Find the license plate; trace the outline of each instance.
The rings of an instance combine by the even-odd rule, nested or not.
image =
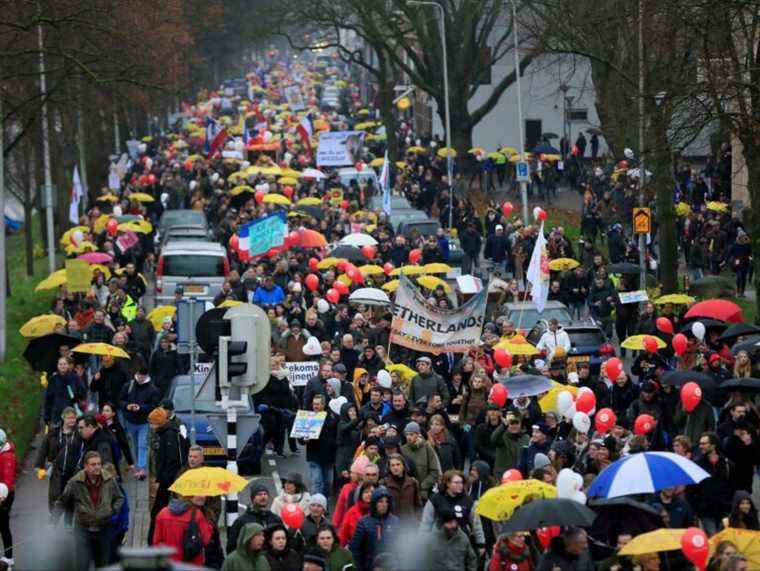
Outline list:
[[[204,449],[204,455],[217,456],[222,456],[226,455],[226,452],[224,448],[220,447],[207,447],[205,448]]]
[[[567,364],[574,363],[578,363],[587,362],[591,361],[589,356],[572,356],[567,359]]]
[[[203,293],[205,288],[201,285],[185,285],[184,288],[184,292],[187,293]]]

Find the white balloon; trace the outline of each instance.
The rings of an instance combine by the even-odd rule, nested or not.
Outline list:
[[[147,150],[147,145],[144,143],[139,143],[138,147],[138,151],[140,154],[144,154]]]
[[[152,169],[153,163],[153,162],[152,158],[148,157],[145,161],[145,165],[148,170]]]
[[[331,399],[328,405],[330,409],[335,415],[339,415],[341,410],[342,406],[348,402],[347,398],[341,395],[339,397]]]
[[[328,312],[330,308],[329,302],[328,302],[324,299],[319,299],[317,302],[317,308],[318,312],[322,314]]]
[[[568,468],[563,468],[559,473],[556,481],[557,497],[560,498],[572,499],[578,491],[582,488],[583,480],[579,474]]]
[[[540,213],[542,209],[538,206],[533,209],[533,215],[534,219],[538,219]]]
[[[563,416],[564,416],[566,420],[571,421],[572,421],[576,413],[576,410],[574,402],[565,412]]]
[[[84,239],[84,235],[82,231],[78,230],[71,234],[71,241],[74,246],[78,246],[83,240]]]
[[[590,387],[583,386],[578,389],[578,397],[579,395],[585,392],[593,393],[592,389],[588,388]]]
[[[574,415],[572,420],[574,428],[580,433],[587,434],[591,426],[591,422],[589,417],[586,413],[578,411]]]
[[[567,410],[573,405],[574,401],[573,395],[568,391],[561,391],[557,396],[556,403],[557,411],[560,415],[564,415]]]
[[[692,332],[699,341],[703,341],[706,331],[704,324],[698,321],[692,324]]]
[[[378,385],[382,388],[391,388],[392,384],[392,380],[391,376],[389,372],[383,369],[378,371],[377,376],[377,381]]]
[[[587,497],[585,493],[581,491],[577,491],[570,500],[571,499],[581,504],[586,504],[587,498]]]

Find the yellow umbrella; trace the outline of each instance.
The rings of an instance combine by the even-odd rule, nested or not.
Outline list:
[[[230,192],[230,196],[237,196],[243,193],[249,193],[254,194],[255,190],[248,185],[240,185],[233,188]]]
[[[398,279],[394,279],[394,280],[389,281],[382,285],[381,288],[386,291],[390,293],[395,292],[398,287],[400,283]]]
[[[494,347],[504,349],[513,355],[518,355],[531,356],[539,353],[536,347],[531,344],[521,335],[516,335],[509,340],[501,341]]]
[[[406,162],[402,161],[396,161],[396,167],[402,170],[408,168],[408,164]]]
[[[359,109],[356,113],[358,115],[369,115],[369,110],[365,108],[361,108],[363,109]]]
[[[322,202],[319,198],[315,197],[307,197],[299,200],[296,204],[300,206],[321,206]]]
[[[370,166],[373,167],[381,167],[384,163],[384,159],[383,157],[379,157],[374,159],[370,162]]]
[[[104,214],[97,218],[93,224],[93,229],[95,233],[100,233],[104,231],[109,220],[111,216]]]
[[[475,148],[471,148],[467,151],[469,155],[470,154],[477,155],[482,155],[486,154],[486,150],[484,148],[480,147],[473,147]]]
[[[391,364],[384,367],[390,373],[397,372],[401,377],[404,381],[408,381],[417,375],[417,371],[416,371],[405,364]]]
[[[418,278],[417,281],[418,284],[430,290],[434,290],[438,287],[442,287],[446,293],[451,293],[451,287],[443,280],[435,276],[429,275],[425,275]]]
[[[204,159],[202,155],[196,154],[194,154],[187,157],[186,162],[193,162]],[[198,130],[202,130],[202,127],[199,127]]]
[[[146,193],[134,193],[129,196],[129,200],[134,200],[140,202],[154,202],[155,200],[153,197]]]
[[[359,271],[365,276],[379,275],[385,273],[382,267],[378,265],[372,264],[368,264],[358,267]]]
[[[509,161],[512,163],[516,163],[529,160],[530,157],[531,159],[532,154],[527,152],[523,155],[515,154],[511,156],[510,155]]]
[[[725,541],[729,541],[736,545],[738,552],[748,559],[749,569],[760,569],[760,531],[749,530],[733,528],[726,528],[721,531],[710,538],[709,542],[711,554],[712,555],[720,542]]]
[[[336,279],[341,282],[348,286],[351,286],[353,282],[352,281],[346,274],[340,274]]]
[[[218,306],[216,307],[223,308],[227,308],[234,307],[243,303],[243,302],[236,300],[232,300],[228,299],[223,302]]]
[[[295,178],[291,177],[281,177],[278,181],[279,184],[284,185],[296,185],[299,183],[298,182]]]
[[[443,147],[436,152],[437,156],[443,158],[450,156],[454,159],[457,155],[456,150],[451,148],[445,147]]]
[[[34,317],[29,320],[20,328],[19,332],[23,337],[30,338],[35,338],[54,333],[58,327],[65,327],[67,321],[63,317],[53,314],[46,314]]]
[[[265,203],[269,203],[273,204],[290,206],[292,203],[286,196],[274,193],[269,193],[264,196],[263,201]]]
[[[117,230],[127,232],[125,231],[130,231],[138,233],[147,234],[153,230],[153,226],[150,222],[143,220],[136,220],[120,224],[117,226]]]
[[[689,214],[692,210],[689,204],[682,202],[678,202],[675,207],[675,211],[678,216],[685,216]]]
[[[695,302],[697,298],[683,294],[669,294],[660,297],[654,300],[654,304],[659,305],[663,305],[669,303],[678,305],[683,304],[690,304]]]
[[[260,174],[266,176],[282,176],[282,171],[280,167],[275,165],[276,166],[264,166],[266,167],[258,166],[249,167],[248,171],[254,174]]]
[[[423,267],[415,265],[408,265],[395,269],[391,271],[390,275],[394,277],[401,275],[420,275],[425,273]]]
[[[336,265],[341,262],[346,262],[347,260],[341,258],[329,257],[322,260],[317,264],[317,268],[321,270],[328,269]]]
[[[35,287],[35,291],[40,291],[44,290],[55,289],[66,283],[67,280],[66,275],[66,269],[62,269],[51,274],[43,280]]]
[[[561,156],[558,154],[542,154],[541,156],[542,160],[551,162],[555,162],[561,160]]]
[[[98,270],[103,274],[106,280],[110,279],[111,275],[111,272],[108,267],[102,264],[90,264],[90,268],[94,276],[95,271]]]
[[[176,313],[176,307],[172,305],[164,305],[154,308],[147,316],[147,318],[151,323],[156,331],[160,330],[166,317],[173,317]]]
[[[217,496],[240,492],[248,485],[248,481],[240,476],[224,468],[218,467],[202,467],[187,470],[170,486],[169,490],[183,496]]]
[[[707,210],[718,212],[726,212],[728,209],[728,204],[720,202],[715,201],[711,201],[706,203]]]
[[[67,255],[77,254],[81,254],[87,252],[94,252],[98,250],[97,246],[93,242],[85,241],[76,246],[72,245],[67,246],[65,251]]]
[[[419,146],[412,146],[407,149],[407,153],[408,152],[415,154],[419,154],[427,152],[425,151],[427,150],[423,147]]]
[[[286,168],[282,168],[281,171],[281,176],[285,177],[294,178],[298,178],[302,176],[302,173],[294,169],[288,167]]]
[[[110,194],[105,194],[100,196],[96,198],[96,202],[109,202],[114,203],[118,201],[118,197],[114,195],[109,193]]]
[[[663,340],[656,336],[652,335],[635,335],[627,338],[620,344],[622,348],[634,350],[644,350],[644,339],[647,337],[652,337],[656,342],[659,350],[668,346]]]
[[[557,487],[534,479],[528,479],[509,482],[505,484],[491,488],[483,494],[477,504],[476,513],[494,521],[501,521],[510,518],[516,509],[528,501],[536,499],[552,499],[557,497]]]
[[[661,528],[654,531],[638,535],[625,545],[618,553],[618,555],[638,555],[676,550],[681,549],[681,539],[687,529],[679,529]]]
[[[553,271],[566,271],[571,270],[577,268],[580,264],[579,262],[573,259],[567,258],[558,258],[560,259],[551,260],[549,263],[549,269]]]
[[[452,268],[448,265],[444,263],[430,263],[423,266],[424,274],[445,274],[452,271]]]
[[[568,391],[575,397],[577,396],[578,388],[572,385],[565,385],[552,381],[553,386],[539,401],[539,406],[544,413],[549,412],[558,412],[557,407],[557,397],[561,391]]]
[[[228,181],[234,184],[237,184],[241,179],[245,179],[248,175],[244,172],[239,171],[232,174],[228,177]]]
[[[518,153],[517,149],[507,146],[499,149],[499,152],[505,155],[510,156]]]
[[[88,343],[77,346],[72,350],[79,353],[113,357],[118,358],[125,358],[129,359],[130,357],[128,353],[122,349],[106,343]]]
[[[79,231],[85,234],[89,232],[89,228],[86,226],[76,226],[64,232],[59,241],[60,245],[65,246],[70,245],[72,236],[75,232]]]

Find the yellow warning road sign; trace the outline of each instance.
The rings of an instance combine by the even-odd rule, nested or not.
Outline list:
[[[642,207],[635,207],[633,210],[633,227],[634,233],[642,234],[651,232],[651,212],[650,208]]]

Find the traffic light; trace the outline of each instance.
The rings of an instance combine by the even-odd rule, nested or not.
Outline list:
[[[223,318],[231,322],[229,341],[222,341],[223,337],[219,338],[220,387],[232,385],[245,387],[248,393],[254,394],[262,390],[268,384],[270,373],[270,359],[271,327],[268,317],[260,307],[252,304],[242,304],[228,309]]]
[[[220,336],[218,340],[219,344],[218,351],[218,376],[219,386],[224,387],[228,387],[232,384],[241,384],[235,381],[234,377],[239,377],[246,374],[248,369],[248,364],[246,358],[248,347],[248,341],[233,341],[230,336]]]

